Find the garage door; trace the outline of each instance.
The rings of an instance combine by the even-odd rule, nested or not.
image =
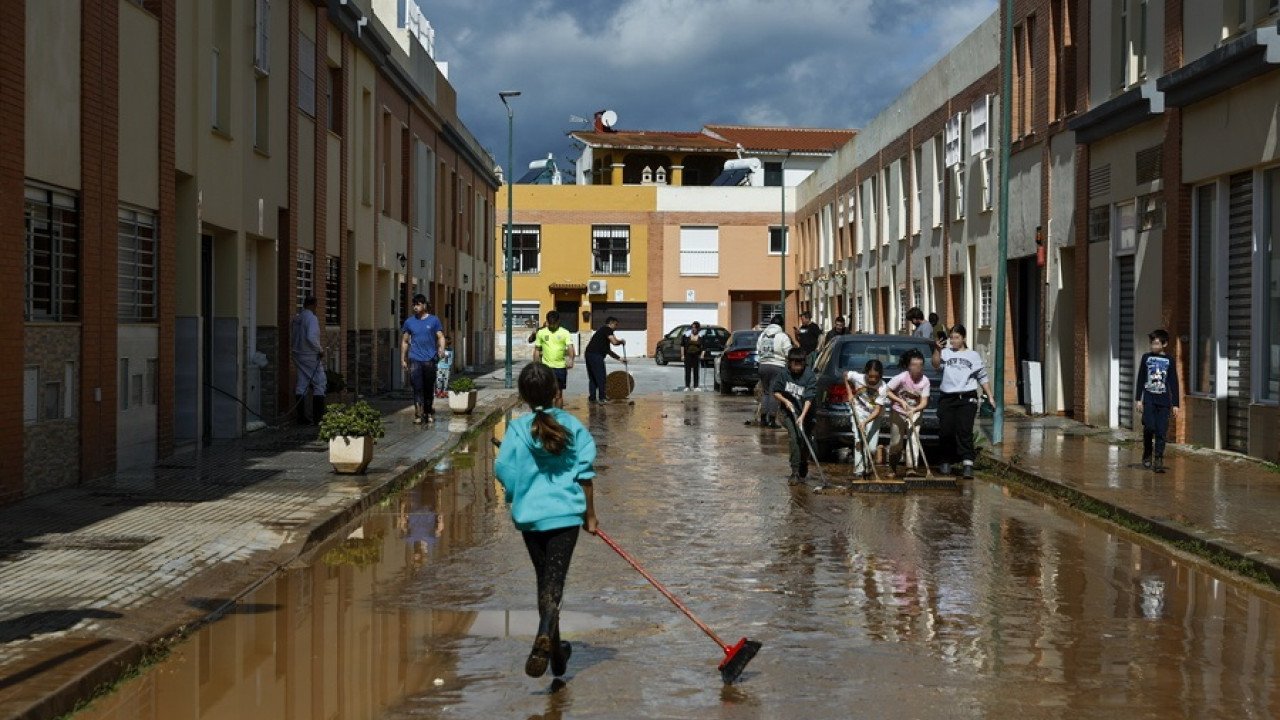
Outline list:
[[[702,325],[719,325],[718,314],[718,307],[716,303],[665,303],[663,307],[663,330],[664,334],[678,325],[691,323],[697,321]]]

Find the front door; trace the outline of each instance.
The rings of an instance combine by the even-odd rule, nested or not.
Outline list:
[[[560,325],[573,334],[578,333],[579,327],[579,318],[578,313],[580,302],[576,299],[571,300],[556,300],[555,305],[555,310],[560,314]]]

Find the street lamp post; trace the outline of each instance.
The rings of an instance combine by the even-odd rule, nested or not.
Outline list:
[[[500,91],[499,96],[508,113],[508,161],[505,179],[507,187],[507,220],[505,232],[505,268],[506,280],[505,319],[506,337],[505,360],[505,388],[513,388],[512,365],[513,330],[512,324],[513,320],[513,282],[512,278],[513,256],[512,234],[513,230],[513,180],[515,171],[513,161],[513,109],[508,102],[508,98],[520,96],[521,91]]]

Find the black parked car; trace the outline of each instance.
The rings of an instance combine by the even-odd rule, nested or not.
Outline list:
[[[761,330],[742,330],[733,332],[716,366],[714,381],[715,389],[724,394],[730,394],[735,387],[753,388],[759,380],[758,360],[756,347]]]
[[[920,435],[927,454],[930,447],[938,448],[939,426],[936,410],[942,371],[933,369],[931,358],[933,346],[928,339],[901,335],[851,334],[837,337],[820,350],[814,364],[817,381],[817,390],[813,436],[815,451],[822,460],[833,460],[839,447],[854,447],[857,432],[850,423],[851,410],[844,384],[844,374],[850,370],[862,371],[869,359],[879,359],[884,366],[886,382],[906,369],[898,366],[900,356],[909,349],[918,349],[925,358],[925,374],[931,381],[929,403],[921,418]],[[888,443],[889,432],[881,431],[881,443]]]
[[[730,334],[728,330],[723,327],[714,325],[706,325],[701,328],[703,353],[702,362],[702,367],[714,367],[715,358],[723,351]],[[681,338],[685,331],[689,328],[689,324],[682,324],[671,330],[657,343],[654,354],[655,361],[659,365],[666,365],[670,362],[680,362],[681,352]]]

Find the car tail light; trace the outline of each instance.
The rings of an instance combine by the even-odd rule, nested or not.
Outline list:
[[[725,354],[726,359],[733,361],[738,361],[746,359],[750,353],[749,351],[744,349],[745,350],[735,350],[727,352]]]
[[[826,393],[826,403],[831,404],[843,404],[848,402],[848,395],[846,387],[842,383],[837,383],[830,386]]]

